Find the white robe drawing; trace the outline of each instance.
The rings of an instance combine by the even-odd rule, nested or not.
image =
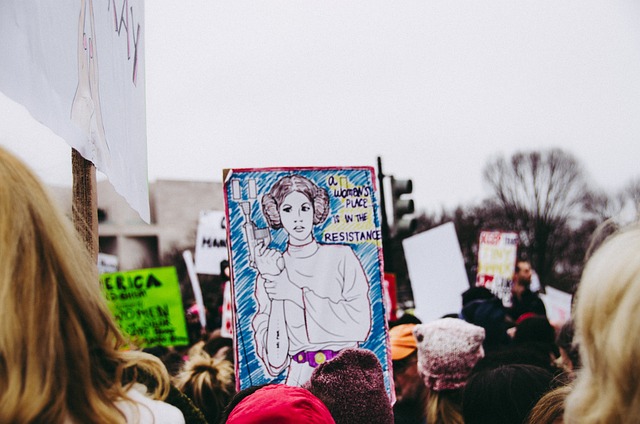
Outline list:
[[[263,278],[257,277],[255,292],[258,308],[252,322],[254,330],[257,353],[269,374],[275,376],[288,366],[287,384],[300,385],[307,381],[314,368],[307,363],[299,363],[290,358],[300,352],[326,350],[338,351],[350,347],[355,347],[366,340],[371,330],[372,312],[368,293],[369,285],[365,272],[358,258],[349,246],[319,244],[314,240],[310,243],[301,247],[289,245],[283,255],[286,271],[291,281],[302,290],[303,308],[290,301],[285,301],[284,306],[286,325],[289,342],[289,358],[281,368],[275,369],[268,363],[266,347],[269,317],[271,302],[265,290]]]

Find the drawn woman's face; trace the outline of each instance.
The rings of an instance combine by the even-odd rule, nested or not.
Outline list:
[[[282,225],[289,235],[291,241],[308,242],[311,237],[313,226],[313,218],[314,212],[312,203],[305,195],[298,191],[294,191],[286,196],[279,207],[279,211],[281,219]]]

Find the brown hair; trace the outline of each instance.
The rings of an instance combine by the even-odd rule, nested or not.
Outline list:
[[[299,175],[292,175],[283,177],[274,184],[269,192],[262,197],[262,207],[263,213],[270,227],[277,229],[283,228],[279,211],[278,209],[286,196],[295,191],[297,191],[305,195],[313,205],[314,214],[313,221],[314,225],[321,223],[326,219],[329,213],[329,196],[326,190],[317,186],[316,184],[307,178]]]

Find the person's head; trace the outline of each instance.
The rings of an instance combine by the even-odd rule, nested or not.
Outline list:
[[[483,343],[485,335],[485,329],[454,318],[443,318],[424,324],[417,325],[413,331],[418,347],[418,368],[428,389],[435,391],[460,389],[465,386],[468,377],[476,363],[484,356]]]
[[[505,365],[475,373],[470,378],[463,393],[462,408],[465,424],[512,424],[523,423],[531,410],[541,397],[553,388],[554,376],[549,371],[530,365],[513,364]]]
[[[416,340],[413,334],[413,330],[416,324],[401,324],[390,329],[389,333],[391,348],[394,382],[397,402],[402,403],[407,401],[412,402],[420,402],[424,396],[425,390],[425,386],[417,367],[417,345]]]
[[[562,424],[566,398],[572,390],[572,385],[562,385],[557,388],[552,390],[544,395],[536,404],[532,409],[525,423],[526,424]]]
[[[169,389],[167,371],[158,359],[148,354],[120,351],[124,341],[100,291],[96,266],[68,219],[58,209],[34,174],[14,156],[0,147],[0,309],[3,315],[0,324],[0,422],[63,422],[65,418],[80,422],[124,422],[124,416],[114,407],[114,402],[126,394],[121,384],[125,374],[133,367],[145,367],[158,381],[156,397],[166,397]]]
[[[329,197],[327,191],[319,187],[313,182],[307,178],[299,175],[284,176],[274,184],[269,192],[262,197],[262,209],[269,226],[275,229],[285,228],[290,237],[301,242],[308,240],[312,233],[313,226],[322,222],[326,219],[329,213]]]
[[[555,343],[556,335],[554,327],[551,325],[546,316],[532,314],[523,319],[516,320],[515,334],[513,338],[513,344],[525,346],[545,352],[548,356],[550,361],[554,362],[559,355],[558,349]],[[528,314],[523,314],[522,318]]]
[[[223,422],[230,424],[286,424],[300,423],[335,424],[331,414],[323,402],[306,389],[299,387],[289,386],[281,384],[271,384],[255,387],[251,387],[240,392],[235,396],[225,411],[225,418]]]
[[[215,359],[204,353],[199,356],[189,359],[174,380],[175,387],[189,397],[203,413],[208,422],[213,423],[219,422],[225,408],[235,393],[234,371],[232,363],[224,359]]]
[[[575,388],[568,397],[565,414],[565,422],[593,423],[598,422],[630,422],[631,418],[640,416],[640,392],[637,388],[640,380],[640,339],[636,336],[640,331],[640,224],[636,224],[606,239],[586,263],[576,295],[575,314],[576,335],[583,367],[578,374]]]
[[[574,339],[575,327],[573,320],[569,320],[562,325],[556,337],[556,344],[558,347],[560,355],[558,359],[559,365],[568,372],[573,372],[581,367],[581,363],[579,353],[578,346]]]
[[[531,263],[527,260],[519,260],[516,264],[516,270],[512,287],[512,292],[517,295],[519,295],[530,287],[532,275],[532,270]]]
[[[461,294],[463,307],[474,301],[479,301],[491,299],[495,297],[495,296],[490,290],[485,287],[479,286],[473,286],[468,289]]]
[[[516,275],[517,279],[520,283],[528,286],[531,282],[532,274],[532,268],[531,263],[527,260],[519,260],[516,264]]]
[[[466,384],[468,377],[478,360],[484,356],[483,343],[485,335],[485,329],[454,318],[444,318],[428,323],[419,325],[413,330],[418,346],[418,368],[427,389],[427,401],[425,412],[427,422],[442,423],[463,423],[460,402],[460,392]]]
[[[349,348],[343,350],[334,358],[318,366],[313,372],[310,379],[303,386],[324,402],[337,424],[388,424],[393,422],[393,415],[390,397],[385,388],[384,376],[381,364],[376,355],[371,351],[360,348]]]

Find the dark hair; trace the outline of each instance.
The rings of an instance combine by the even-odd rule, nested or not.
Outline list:
[[[560,329],[556,338],[556,343],[558,347],[563,349],[571,361],[574,369],[581,368],[581,363],[578,345],[574,342],[575,328],[573,321],[571,320],[565,322]]]
[[[274,383],[268,383],[260,385],[251,386],[237,392],[232,398],[225,408],[222,414],[221,418],[220,423],[225,423],[235,407],[243,400],[262,388],[269,386]]]
[[[401,317],[394,321],[389,321],[389,329],[390,329],[396,326],[406,324],[421,324],[422,322],[419,318],[414,315],[410,313],[404,313]]]
[[[315,225],[324,221],[327,217],[329,213],[329,196],[326,190],[317,186],[316,184],[307,178],[299,175],[292,175],[283,177],[274,184],[269,192],[262,197],[262,207],[263,213],[270,227],[274,229],[278,229],[283,228],[279,211],[279,207],[286,196],[293,192],[297,191],[305,195],[313,205],[313,224]]]
[[[515,364],[501,366],[497,368],[476,373],[469,380],[464,390],[462,407],[465,424],[519,424],[524,422],[531,410],[543,395],[554,388],[554,377],[552,373],[539,367],[528,365]]]
[[[475,286],[468,289],[462,293],[462,303],[463,307],[473,301],[480,300],[486,300],[494,298],[495,296],[490,290],[485,287]]]
[[[487,352],[485,357],[479,360],[477,364],[473,367],[472,375],[478,373],[495,369],[505,365],[512,365],[516,364],[536,366],[544,369],[555,375],[559,375],[562,371],[552,363],[548,351],[544,349],[537,348],[528,344],[523,345],[514,345],[502,346]]]

